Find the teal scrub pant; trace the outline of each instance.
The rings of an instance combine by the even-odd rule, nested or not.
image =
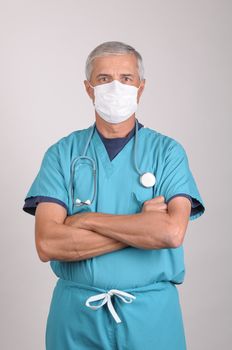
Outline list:
[[[186,346],[184,330],[178,292],[175,284],[168,282],[157,282],[141,287],[123,290],[136,298],[130,303],[126,303],[119,297],[114,294],[111,298],[112,304],[121,322],[116,322],[106,303],[95,310],[85,305],[86,300],[92,296],[102,293],[106,293],[107,290],[62,279],[59,278],[53,292],[50,308],[47,320],[46,333],[46,350],[149,350],[186,350]],[[103,300],[92,302],[92,305],[99,305]]]

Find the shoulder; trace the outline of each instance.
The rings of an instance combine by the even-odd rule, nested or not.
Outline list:
[[[156,143],[156,144],[162,151],[162,153],[167,155],[174,152],[182,153],[186,154],[184,146],[180,141],[171,136],[158,131],[154,129],[148,127],[144,127],[144,131],[146,135],[146,140],[150,138],[152,142]]]
[[[62,154],[66,154],[74,148],[72,147],[79,147],[82,143],[84,138],[86,137],[91,126],[90,127],[77,130],[74,131],[66,135],[59,139],[48,147],[45,153],[45,154],[52,153],[57,154],[55,155]]]

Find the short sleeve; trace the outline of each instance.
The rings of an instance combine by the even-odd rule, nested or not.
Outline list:
[[[168,202],[173,198],[179,195],[184,196],[186,195],[191,197],[191,207],[190,220],[194,220],[203,214],[205,210],[205,206],[200,194],[194,178],[190,168],[187,155],[183,147],[180,143],[173,139],[173,141],[169,147],[167,153],[165,157],[164,166],[161,182],[160,191],[161,195],[164,195],[166,203]]]
[[[32,215],[35,215],[36,206],[41,202],[52,202],[60,204],[68,210],[68,192],[60,162],[59,151],[56,143],[48,148],[44,155],[40,168],[37,175],[34,180],[25,198],[25,202],[23,208],[24,211]]]

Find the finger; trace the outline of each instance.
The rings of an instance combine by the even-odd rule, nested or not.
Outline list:
[[[167,208],[159,209],[151,207],[143,207],[142,210],[142,212],[158,212],[167,213],[168,211],[168,209]]]
[[[164,201],[165,199],[166,198],[162,195],[158,196],[153,199],[161,200],[159,201]]]
[[[158,196],[149,200],[147,201],[158,202],[164,202],[165,200],[164,196]]]
[[[167,203],[163,202],[160,202],[152,200],[147,200],[149,201],[146,201],[142,204],[146,206],[151,206],[159,208],[160,207],[162,208],[167,207]]]
[[[145,203],[144,203],[143,207],[147,210],[159,211],[162,210],[167,210],[168,208],[167,204],[163,203],[154,204],[154,203],[152,204],[147,202]]]

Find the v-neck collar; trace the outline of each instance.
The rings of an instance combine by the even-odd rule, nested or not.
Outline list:
[[[120,161],[122,165],[123,164],[122,160],[127,156],[125,155],[129,153],[131,158],[133,155],[134,149],[133,151],[134,143],[134,135],[130,138],[128,142],[124,145],[123,149],[111,160],[106,149],[104,144],[96,128],[95,126],[95,128],[91,142],[92,141],[93,142],[96,150],[96,152],[101,160],[103,167],[108,178],[111,176],[114,171],[114,170],[118,168]],[[139,143],[139,137],[141,134],[141,129],[144,129],[144,126],[138,130],[137,138],[138,136],[138,145]]]
[[[131,138],[135,135],[135,132],[136,124],[129,132],[126,136],[122,137],[111,138],[107,138],[99,131],[97,127],[96,128],[97,131],[100,136],[101,140],[102,140],[111,161],[115,158],[118,153],[122,151],[122,150]],[[138,131],[141,127],[145,126],[143,124],[138,121]]]

